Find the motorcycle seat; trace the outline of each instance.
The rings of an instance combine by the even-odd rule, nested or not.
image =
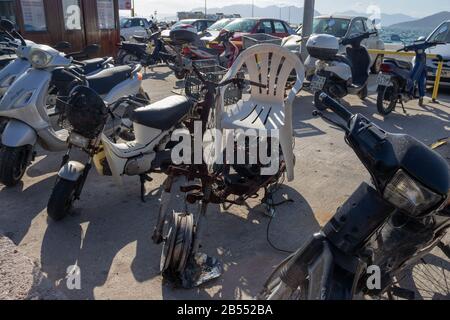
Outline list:
[[[125,41],[126,42],[122,42],[121,47],[125,49],[138,50],[146,50],[147,46],[145,43],[136,43]]]
[[[131,116],[131,120],[136,123],[145,126],[165,131],[175,126],[190,110],[193,104],[187,97],[176,95],[174,95],[144,107],[134,110]]]
[[[84,65],[82,68],[85,74],[89,74],[93,72],[102,67],[102,63],[106,61],[106,59],[104,58],[94,58],[96,59],[92,59],[81,61],[85,64]]]
[[[100,95],[104,95],[111,91],[115,86],[131,77],[131,72],[133,68],[129,66],[120,66],[107,69],[93,75],[86,77],[89,84],[89,87],[95,91]]]
[[[392,59],[384,59],[384,62],[387,63],[392,63],[396,65],[398,67],[402,69],[411,70],[413,69],[413,66],[411,62],[404,61],[400,60]]]

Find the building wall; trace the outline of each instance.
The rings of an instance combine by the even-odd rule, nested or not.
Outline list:
[[[101,49],[98,55],[103,56],[115,55],[117,50],[117,45],[120,41],[120,29],[118,5],[118,0],[16,0],[12,1],[4,0],[0,0],[0,7],[4,1],[4,6],[14,4],[15,15],[15,19],[19,29],[24,38],[39,43],[54,45],[59,42],[64,41],[71,43],[72,47],[68,51],[72,52],[81,50],[87,45],[96,43],[100,45]],[[113,13],[103,15],[104,19],[99,19],[99,12]],[[111,12],[109,8],[113,9]]]

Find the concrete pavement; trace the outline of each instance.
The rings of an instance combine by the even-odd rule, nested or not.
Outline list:
[[[152,243],[150,237],[157,218],[158,202],[157,190],[165,177],[156,175],[153,182],[147,184],[147,203],[141,203],[139,197],[139,182],[137,178],[125,178],[125,188],[117,188],[111,178],[98,176],[93,170],[73,215],[58,224],[47,219],[46,206],[62,155],[58,153],[46,154],[41,151],[36,161],[28,171],[23,183],[15,188],[7,189],[0,185],[0,229],[28,256],[35,260],[52,283],[69,298],[78,299],[248,299],[256,296],[273,267],[287,255],[270,248],[266,240],[268,218],[257,209],[258,201],[251,200],[252,209],[234,207],[227,211],[214,206],[210,208],[207,231],[204,238],[204,251],[221,259],[225,267],[225,273],[221,278],[195,290],[179,290],[164,282],[158,273],[161,248]],[[343,133],[320,119],[312,117],[312,96],[303,92],[295,101],[294,122],[297,161],[295,182],[285,185],[278,196],[285,194],[295,202],[281,206],[271,227],[270,233],[271,241],[283,249],[294,250],[331,217],[339,205],[369,176],[356,156],[344,142]],[[407,104],[408,116],[402,113],[401,108],[385,119],[376,113],[375,96],[371,95],[364,103],[354,96],[346,99],[353,111],[362,113],[388,131],[411,134],[427,144],[450,135],[450,99],[448,95],[442,96],[441,104],[428,104],[421,109],[415,101]],[[155,68],[153,74],[150,70],[143,85],[154,102],[169,95],[176,81],[167,68]],[[81,268],[82,290],[67,290],[65,277],[67,266],[76,264]]]

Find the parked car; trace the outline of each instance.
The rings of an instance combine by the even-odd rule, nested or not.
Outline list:
[[[218,43],[214,43],[214,39],[215,41],[219,35],[220,31],[233,21],[236,19],[230,18],[225,18],[216,22],[206,29],[204,34],[202,38],[200,39],[203,41],[212,48],[216,47]]]
[[[303,30],[302,24],[295,29],[295,33],[284,38],[282,42],[282,46],[285,47],[300,57],[302,34],[302,28]]]
[[[439,45],[433,48],[428,49],[427,52],[429,54],[434,54],[441,55],[444,60],[444,67],[442,71],[441,78],[441,86],[450,87],[450,20],[444,22],[435,29],[429,36],[426,40],[429,42],[433,42],[437,41],[442,42],[446,42],[446,45]],[[436,74],[439,61],[435,59],[428,59],[427,62],[428,76],[428,80],[430,84],[434,84]]]
[[[151,27],[151,25],[147,19],[143,18],[135,17],[130,18],[122,18],[120,21],[120,36],[122,41],[133,40],[132,36],[147,36],[147,31],[145,31]]]
[[[243,36],[251,34],[264,33],[279,37],[284,38],[295,33],[295,31],[290,27],[288,23],[282,20],[269,18],[241,18],[235,20],[227,25],[226,28],[227,30],[235,33],[232,40],[241,50],[242,46],[242,41]]]
[[[319,16],[314,18],[313,29],[313,34],[327,34],[335,36],[340,40],[347,37],[357,34],[368,32],[378,31],[375,26],[367,17],[357,16],[331,15],[333,16]],[[385,46],[378,33],[361,42],[368,49],[385,50]],[[383,55],[375,55],[371,54],[371,71],[376,74],[379,73],[381,65],[383,61]],[[309,57],[305,62],[307,76],[314,74],[316,60]],[[338,53],[344,53],[346,49],[342,44]]]
[[[204,19],[184,19],[186,20],[181,20],[173,25],[171,29],[163,30],[161,36],[164,38],[169,38],[170,36],[170,31],[175,28],[185,25],[187,27],[194,27],[200,35],[200,33],[202,33],[215,23],[215,21],[214,20]]]

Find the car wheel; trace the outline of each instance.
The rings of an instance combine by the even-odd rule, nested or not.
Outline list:
[[[378,74],[381,70],[381,66],[384,60],[384,55],[378,55],[372,67],[371,68],[371,72],[374,74]]]

